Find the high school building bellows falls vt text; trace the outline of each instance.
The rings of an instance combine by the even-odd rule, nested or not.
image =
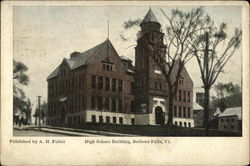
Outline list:
[[[68,59],[64,58],[62,62],[47,78],[48,84],[48,108],[47,125],[84,125],[84,123],[99,123],[122,124],[131,125],[135,124],[140,125],[151,125],[166,124],[168,121],[168,85],[157,64],[150,55],[152,53],[148,46],[150,42],[156,44],[161,49],[166,49],[163,40],[164,34],[161,30],[161,25],[150,8],[140,25],[141,29],[137,35],[137,45],[135,48],[135,66],[133,66],[131,60],[123,56],[119,56],[109,39],[98,45],[84,52],[73,52]],[[194,127],[193,112],[193,83],[185,67],[181,74],[181,78],[179,81],[179,88],[174,103],[173,121],[175,125],[186,127]],[[164,54],[159,55],[164,58]]]

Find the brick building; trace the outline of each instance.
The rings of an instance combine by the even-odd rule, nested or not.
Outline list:
[[[162,51],[166,47],[163,41],[164,33],[161,32],[161,26],[151,9],[150,9],[140,25],[141,29],[137,37],[137,45],[135,48],[135,66],[133,66],[131,60],[123,56],[120,57],[111,43],[108,39],[102,43],[82,53],[76,52],[72,53],[69,59],[63,59],[62,63],[48,76],[48,99],[49,111],[47,121],[48,125],[59,125],[64,124],[79,125],[87,122],[100,123],[131,124],[147,125],[166,124],[168,120],[167,112],[168,104],[168,86],[163,75],[157,65],[149,54],[151,53],[148,46],[149,43],[156,43]],[[193,83],[185,67],[181,74],[182,77],[179,81],[179,87],[174,104],[174,124],[179,126],[190,127],[194,126],[193,116],[192,111]],[[164,54],[159,56],[165,56]]]
[[[242,130],[242,107],[235,107],[233,108],[229,108],[225,109],[225,111],[218,116],[218,129],[222,131],[239,132],[243,131]]]

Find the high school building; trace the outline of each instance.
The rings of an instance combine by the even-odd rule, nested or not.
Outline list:
[[[161,26],[151,9],[150,9],[144,18],[140,25],[141,29],[137,36],[137,45],[135,48],[135,66],[133,66],[131,60],[123,56],[119,56],[109,39],[98,45],[84,52],[75,52],[71,54],[69,59],[64,58],[62,62],[47,78],[48,84],[48,104],[49,108],[47,120],[47,125],[80,125],[86,123],[101,123],[124,124],[130,125],[134,124],[143,125],[147,125],[166,124],[168,120],[168,85],[156,62],[152,58],[148,45],[154,43],[162,50],[166,47],[163,41],[164,34],[161,30]],[[186,127],[193,127],[194,123],[192,109],[193,93],[193,83],[185,67],[181,74],[181,78],[179,81],[179,88],[174,103],[174,117],[173,121],[175,125]],[[164,54],[160,55],[164,58]]]

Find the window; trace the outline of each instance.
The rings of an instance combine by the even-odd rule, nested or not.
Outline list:
[[[161,91],[162,87],[162,82],[159,82],[160,87],[159,87]]]
[[[143,75],[141,78],[141,86],[144,87],[145,83],[145,77]]]
[[[78,81],[79,89],[82,89],[82,79],[83,78],[79,77],[79,83]],[[66,89],[67,87],[67,79],[66,81]]]
[[[96,105],[95,100],[95,96],[92,96],[91,99],[91,108],[94,109],[95,109]]]
[[[174,106],[174,117],[177,117],[177,106]]]
[[[191,116],[190,108],[188,107],[187,113],[187,117],[190,118]]]
[[[223,122],[223,119],[219,120],[222,122]]]
[[[116,124],[116,117],[113,117],[113,123]]]
[[[130,106],[131,112],[134,112],[134,103],[135,102],[131,101]]]
[[[121,117],[119,117],[119,124],[123,124],[123,118]]]
[[[175,95],[175,99],[177,102],[177,95],[178,91],[176,91]]]
[[[190,95],[190,91],[188,91],[187,94],[188,96],[187,101],[190,102],[190,97],[191,99]]]
[[[115,91],[116,91],[116,79],[112,79],[112,90]]]
[[[182,122],[179,122],[179,126],[183,127],[182,126]]]
[[[183,85],[184,81],[183,82],[183,78],[180,78],[178,82],[179,82],[179,85]]]
[[[105,64],[103,64],[103,70],[107,69],[105,68]]]
[[[131,118],[131,124],[134,125],[135,123],[135,119],[133,118]]]
[[[183,117],[186,118],[186,107],[183,107]]]
[[[110,78],[106,77],[106,90],[110,90]]]
[[[75,83],[74,88],[75,86],[75,91],[77,91],[77,90],[78,86],[77,88],[78,83],[78,79],[76,77],[75,79]],[[63,85],[64,87],[64,84]]]
[[[182,107],[179,107],[179,117],[182,117]]]
[[[186,102],[186,91],[184,89],[183,94],[183,101]]]
[[[108,115],[106,118],[106,123],[110,123],[110,117]]]
[[[98,81],[98,87],[101,91],[103,88],[103,77],[101,76],[99,76]]]
[[[155,81],[155,89],[157,89],[158,88],[157,81]]]
[[[116,112],[116,99],[113,98],[112,101],[112,111],[115,112]]]
[[[108,111],[109,109],[109,99],[110,98],[106,97],[105,102],[105,107]]]
[[[99,116],[99,123],[103,123],[103,116]]]
[[[118,90],[121,92],[123,89],[123,81],[121,80],[119,80],[118,86]]]
[[[123,112],[123,110],[122,99],[119,99],[118,106],[118,112]]]
[[[183,100],[182,99],[182,94],[180,89],[179,91],[179,101]]]
[[[103,104],[102,97],[98,97],[98,110],[102,110],[103,106]]]
[[[189,127],[191,127],[191,123],[189,121],[188,126]]]
[[[224,125],[224,129],[228,128],[226,127],[228,126]]]
[[[95,123],[96,123],[96,116],[94,115],[92,115],[92,122]]]
[[[187,123],[185,121],[184,123],[184,127],[187,127]]]
[[[91,80],[91,86],[94,90],[96,87],[96,76],[94,75],[92,75]]]

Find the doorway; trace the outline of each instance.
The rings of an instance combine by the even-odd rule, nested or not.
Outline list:
[[[163,125],[165,121],[165,114],[160,106],[157,106],[155,109],[155,123],[158,124]]]

